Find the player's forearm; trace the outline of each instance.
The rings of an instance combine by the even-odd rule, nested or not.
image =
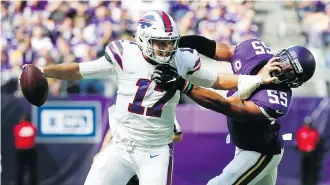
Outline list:
[[[198,87],[195,84],[192,90],[188,95],[190,98],[200,105],[208,109],[218,112],[226,114],[230,108],[231,107],[229,102],[223,97],[217,93],[203,88]]]
[[[238,75],[226,74],[218,73],[218,75],[217,79],[215,83],[212,87],[213,89],[224,90],[228,90],[237,89],[239,78],[239,76]]]
[[[250,119],[251,118],[256,120],[260,118],[260,119],[264,119],[264,115],[260,114],[260,110],[259,109],[255,104],[251,105],[251,104],[246,105],[243,100],[237,97],[227,99],[223,97],[219,94],[215,92],[205,89],[199,87],[194,85],[191,91],[188,90],[187,95],[193,100],[200,105],[208,109],[221,113],[225,115],[233,118],[240,121],[245,120],[248,118]],[[249,110],[246,110],[246,106],[249,106]]]
[[[102,141],[102,145],[100,151],[100,153],[103,149],[104,151],[104,148],[108,145],[112,138],[111,130],[109,129],[105,137],[104,138],[103,143]]]
[[[41,68],[45,76],[49,78],[54,78],[62,80],[78,80],[82,79],[79,68],[79,64],[77,63],[62,63],[64,64],[53,65],[47,66],[43,68]]]

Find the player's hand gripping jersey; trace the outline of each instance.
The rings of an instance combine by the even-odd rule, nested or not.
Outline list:
[[[228,120],[228,125],[233,142],[241,149],[257,151],[261,153],[280,153],[281,144],[278,137],[277,137],[280,126],[274,121],[278,118],[286,114],[290,105],[292,93],[290,87],[275,85],[263,85],[256,90],[247,100],[254,102],[258,106],[265,116],[265,121],[254,121],[253,119],[246,121],[247,123],[237,121],[230,118]],[[231,65],[234,73],[237,74],[253,75],[257,73],[263,65],[267,63],[273,56],[271,50],[261,41],[257,39],[249,39],[239,44],[236,48],[231,60]],[[235,96],[236,91],[229,91],[228,96]],[[273,145],[268,142],[273,142]]]
[[[105,57],[101,60],[95,61],[100,63],[100,74],[102,70],[107,72],[111,71],[116,75],[118,82],[118,91],[114,118],[117,122],[114,132],[121,136],[134,141],[136,145],[165,145],[172,142],[173,128],[173,124],[175,113],[175,107],[179,101],[179,91],[168,92],[158,89],[155,83],[150,80],[156,66],[147,62],[138,46],[135,42],[117,40],[110,43],[106,48],[105,53]],[[215,83],[217,76],[217,72],[212,72],[202,68],[198,53],[194,50],[190,49],[181,48],[176,51],[173,61],[170,65],[176,68],[179,74],[185,78],[195,83],[206,87],[210,87]],[[84,74],[88,74],[88,66],[87,66]]]

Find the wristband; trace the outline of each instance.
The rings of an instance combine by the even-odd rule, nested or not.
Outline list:
[[[186,95],[190,94],[190,93],[192,90],[194,86],[194,84],[190,83],[192,82],[186,81],[185,83],[184,90],[183,88],[182,93],[186,94]]]
[[[247,99],[253,92],[254,91],[263,83],[262,80],[261,76],[257,75],[256,76],[244,75],[239,75],[238,82],[238,89],[239,95],[241,99]]]

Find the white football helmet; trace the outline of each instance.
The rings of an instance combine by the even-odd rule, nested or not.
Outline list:
[[[176,24],[171,16],[166,13],[162,11],[149,11],[143,15],[139,20],[137,26],[136,41],[142,52],[144,56],[148,57],[155,62],[159,64],[163,64],[170,63],[175,53],[178,46],[178,42],[180,35]],[[155,54],[155,50],[153,47],[153,41],[163,41],[167,43],[173,44],[172,49],[170,50],[164,50],[158,49],[163,56]]]

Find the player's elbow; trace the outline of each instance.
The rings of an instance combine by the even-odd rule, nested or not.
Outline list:
[[[220,42],[216,43],[216,47],[215,54],[214,58],[217,60],[221,61],[225,61],[230,62],[232,55],[234,54],[235,46],[230,45],[222,43],[218,43]]]
[[[228,90],[237,89],[238,77],[234,75],[228,74],[224,74],[218,73],[218,75],[216,81],[212,87],[213,89],[222,90]]]
[[[74,73],[75,74],[68,78],[71,80],[79,80],[83,79],[83,78],[80,72],[78,71]]]
[[[221,78],[220,74],[219,74],[216,80],[216,81],[212,87],[213,89],[222,90],[227,90],[225,87],[225,81]]]
[[[63,66],[64,69],[62,70],[63,74],[62,78],[64,78],[61,80],[81,80],[83,78],[80,72],[80,68],[78,63],[71,63],[65,66],[65,67]]]
[[[240,105],[234,104],[231,102],[227,100],[228,101],[222,101],[221,99],[221,102],[218,102],[216,107],[214,109],[218,110],[216,111],[220,113],[221,113],[238,121],[242,121],[247,120],[245,119],[249,117],[250,116],[246,114],[246,112]],[[215,99],[214,99],[213,102],[220,101]]]

